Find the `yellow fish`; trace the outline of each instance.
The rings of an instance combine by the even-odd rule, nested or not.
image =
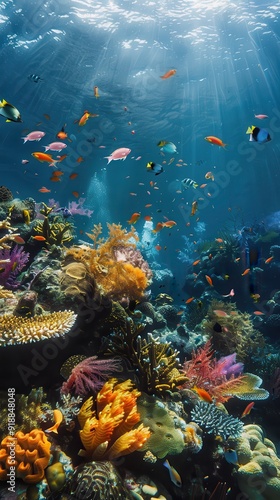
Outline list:
[[[62,422],[64,418],[62,413],[59,409],[55,409],[53,412],[54,418],[54,422],[55,422],[53,426],[45,430],[45,432],[53,432],[57,434],[58,434],[57,430],[60,425]]]

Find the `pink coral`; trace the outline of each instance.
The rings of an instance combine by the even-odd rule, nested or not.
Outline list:
[[[91,392],[96,392],[102,388],[106,380],[111,377],[112,372],[121,371],[121,367],[120,360],[114,359],[109,359],[103,360],[97,359],[97,356],[93,356],[83,360],[73,368],[68,380],[62,384],[61,394],[73,393],[77,395],[84,396]]]
[[[132,246],[119,246],[114,248],[114,256],[117,262],[124,262],[129,263],[136,267],[140,268],[145,274],[148,280],[152,278],[152,272],[148,264],[144,259],[140,251]]]

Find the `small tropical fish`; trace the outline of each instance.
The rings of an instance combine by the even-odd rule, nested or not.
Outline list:
[[[54,143],[50,143],[48,146],[44,146],[45,150],[45,152],[50,150],[52,151],[56,151],[60,152],[63,149],[67,147],[67,144],[60,142],[52,142]]]
[[[61,182],[61,178],[60,180],[59,176],[52,175],[54,176],[50,177],[50,181],[55,182]]]
[[[176,225],[178,224],[175,221],[169,220],[163,223],[163,225],[164,227],[171,228],[175,226]]]
[[[200,263],[200,261],[202,260],[198,259],[196,260],[191,264],[194,266],[195,266]]]
[[[163,248],[159,245],[156,245],[155,248],[158,252],[159,251]]]
[[[29,162],[30,161],[26,159],[22,159],[21,163],[24,164],[28,164]]]
[[[195,181],[189,178],[186,178],[181,181],[181,188],[184,190],[191,188],[197,188],[199,184]]]
[[[59,409],[55,409],[54,411],[53,409],[54,422],[55,422],[53,426],[45,430],[45,432],[53,432],[57,434],[58,433],[57,430],[64,418],[63,414],[62,413]]]
[[[34,131],[27,134],[27,136],[21,138],[24,140],[23,144],[24,144],[28,141],[40,141],[42,137],[46,136],[45,135],[45,132],[41,131]]]
[[[56,157],[60,160],[58,161],[61,162],[66,158],[67,158],[67,154],[65,154],[61,156]]]
[[[73,173],[69,175],[69,179],[74,180],[78,175],[78,173],[73,172]]]
[[[56,138],[63,140],[67,138],[68,136],[66,132],[65,131],[66,124],[64,124],[64,125],[61,129],[56,135]]]
[[[51,192],[51,190],[46,188],[46,187],[43,186],[43,187],[38,190],[39,192],[43,193],[47,193]]]
[[[156,173],[154,174],[157,175],[158,175],[164,171],[163,167],[159,164],[152,162],[148,162],[146,165],[147,172],[148,171]]]
[[[20,236],[19,235],[15,235],[13,238],[13,241],[18,244],[25,244],[25,240]]]
[[[42,115],[46,118],[44,119],[50,120],[51,118],[49,114],[44,114]]]
[[[222,243],[225,241],[221,238],[215,238],[215,241],[218,243]]]
[[[255,116],[255,118],[262,120],[268,118],[268,115],[262,114],[255,115],[257,114],[253,115]]]
[[[144,219],[146,221],[151,221],[152,220],[152,216],[145,216]]]
[[[149,208],[153,205],[151,204],[147,204],[146,203],[145,208]]]
[[[247,128],[246,134],[250,134],[249,142],[254,142],[263,143],[271,141],[271,138],[267,130],[258,127],[252,126]]]
[[[217,316],[222,317],[228,317],[228,315],[225,311],[221,310],[213,310],[213,311]]]
[[[10,121],[17,122],[22,122],[21,116],[19,110],[14,106],[6,101],[7,100],[2,99],[2,101],[0,101],[0,115],[2,115],[5,119],[6,117],[6,122],[12,122]]]
[[[212,396],[204,389],[203,388],[199,388],[196,386],[195,386],[192,388],[204,402],[211,403],[213,402]]]
[[[130,224],[135,224],[139,219],[141,215],[140,213],[133,213],[131,217],[127,222]]]
[[[250,268],[246,268],[248,269],[245,269],[243,273],[240,275],[244,276],[246,275],[250,272]]]
[[[23,217],[24,221],[25,224],[29,225],[30,223],[30,214],[29,210],[25,209],[22,212]]]
[[[205,179],[212,179],[210,180],[214,181],[214,176],[212,172],[207,172],[205,175]]]
[[[64,176],[64,172],[60,170],[56,170],[54,171],[53,172],[53,176],[58,177],[62,176],[63,174]]]
[[[79,198],[80,194],[78,193],[80,192],[74,191],[72,193],[74,197]]]
[[[157,146],[160,147],[160,150],[166,153],[168,153],[172,154],[177,153],[177,151],[176,147],[174,143],[167,141],[163,140],[158,142]]]
[[[94,92],[94,96],[97,98],[101,97],[100,96],[98,91],[98,89],[99,91],[98,86],[94,86],[93,90]]]
[[[176,74],[176,70],[174,69],[172,69],[168,71],[163,75],[159,77],[162,79],[167,79],[175,75]]]
[[[43,81],[43,80],[40,76],[35,74],[32,74],[27,77],[28,79],[29,80],[35,82],[33,83],[38,83],[39,81]]]
[[[202,189],[206,187],[207,185],[205,182],[203,185],[202,183],[199,187]]]
[[[196,214],[198,207],[198,203],[197,201],[193,201],[191,210],[191,214],[189,215],[194,216]]]
[[[109,160],[107,164],[108,164],[113,160],[125,160],[130,153],[132,151],[128,148],[119,148],[117,149],[107,157],[103,157]]]
[[[154,233],[156,233],[162,230],[164,226],[164,223],[158,222],[156,226],[152,231]]]
[[[223,143],[224,142],[220,139],[214,136],[208,136],[204,138],[206,139],[205,140],[210,143],[221,147],[225,148],[227,144]]]
[[[89,111],[85,110],[84,113],[78,122],[79,127],[80,126],[84,126],[87,122],[90,117],[97,117],[100,115],[90,113]]]
[[[79,156],[76,161],[76,162],[80,163],[84,161],[84,158],[81,156]]]
[[[187,304],[191,303],[195,298],[193,297],[188,298],[185,302]]]
[[[224,456],[227,462],[234,465],[238,465],[238,458],[237,453],[236,451],[232,449],[229,449],[224,452]]]
[[[32,238],[37,241],[43,242],[47,240],[46,239],[45,237],[40,235],[35,235],[37,236],[33,236]]]
[[[182,486],[182,482],[181,478],[179,474],[174,467],[170,465],[169,461],[167,459],[163,462],[163,466],[164,466],[168,469],[171,481],[178,487],[180,487]]]
[[[265,264],[269,264],[273,259],[275,257],[272,256],[270,257],[265,260]]]
[[[213,282],[210,276],[206,275],[205,276],[205,277],[210,286],[213,286]]]
[[[55,165],[58,161],[59,160],[54,160],[50,154],[48,154],[40,152],[33,152],[32,155],[35,158],[39,161],[42,162],[48,162],[50,166],[55,166]]]
[[[255,293],[257,294],[252,294],[250,295],[253,300],[253,301],[257,303],[259,300],[261,296],[259,295],[261,294]]]
[[[230,294],[222,295],[224,297],[233,297],[235,294],[234,289],[231,289],[229,293]]]
[[[251,411],[254,406],[255,403],[254,402],[250,402],[246,407],[243,412],[240,418],[242,418],[250,414]]]
[[[258,310],[257,310],[252,313],[258,316],[264,315],[264,313]]]

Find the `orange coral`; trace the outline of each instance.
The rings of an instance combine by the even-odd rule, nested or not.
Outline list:
[[[133,385],[130,380],[120,383],[115,379],[111,379],[106,382],[96,398],[97,411],[92,411],[93,398],[91,397],[84,403],[78,415],[78,419],[81,426],[80,437],[85,450],[80,450],[79,455],[91,460],[110,460],[130,453],[142,447],[145,442],[150,436],[149,428],[142,424],[136,428],[132,428],[140,421],[140,416],[137,411],[136,402],[140,394],[139,390],[133,389]]]
[[[15,473],[17,478],[21,478],[24,482],[32,484],[40,482],[44,476],[44,470],[48,465],[51,454],[50,452],[51,444],[48,440],[46,435],[41,429],[34,429],[29,433],[25,434],[19,430],[14,436],[7,435],[1,442],[0,457],[0,480],[7,480],[8,474],[13,465],[15,468]],[[11,452],[14,448],[14,454]]]
[[[77,261],[81,261],[86,264],[90,273],[91,273],[102,290],[114,300],[119,300],[123,298],[127,298],[133,300],[141,299],[144,291],[148,285],[151,275],[151,271],[133,242],[138,240],[134,227],[128,232],[119,225],[115,224],[108,224],[108,239],[100,238],[103,227],[99,224],[94,226],[92,233],[87,233],[87,236],[91,238],[93,242],[93,248],[84,245],[77,247],[73,247],[67,250],[67,256],[73,258]],[[126,252],[128,255],[121,254]]]

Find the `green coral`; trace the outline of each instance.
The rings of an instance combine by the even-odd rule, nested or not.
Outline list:
[[[49,207],[43,203],[40,212],[44,217],[44,221],[36,220],[36,223],[33,227],[33,231],[35,232],[35,236],[41,236],[45,239],[44,243],[48,246],[55,245],[60,246],[72,240],[74,236],[74,228],[73,224],[68,221],[64,220],[60,215],[56,215],[50,219],[50,215],[54,207]]]

